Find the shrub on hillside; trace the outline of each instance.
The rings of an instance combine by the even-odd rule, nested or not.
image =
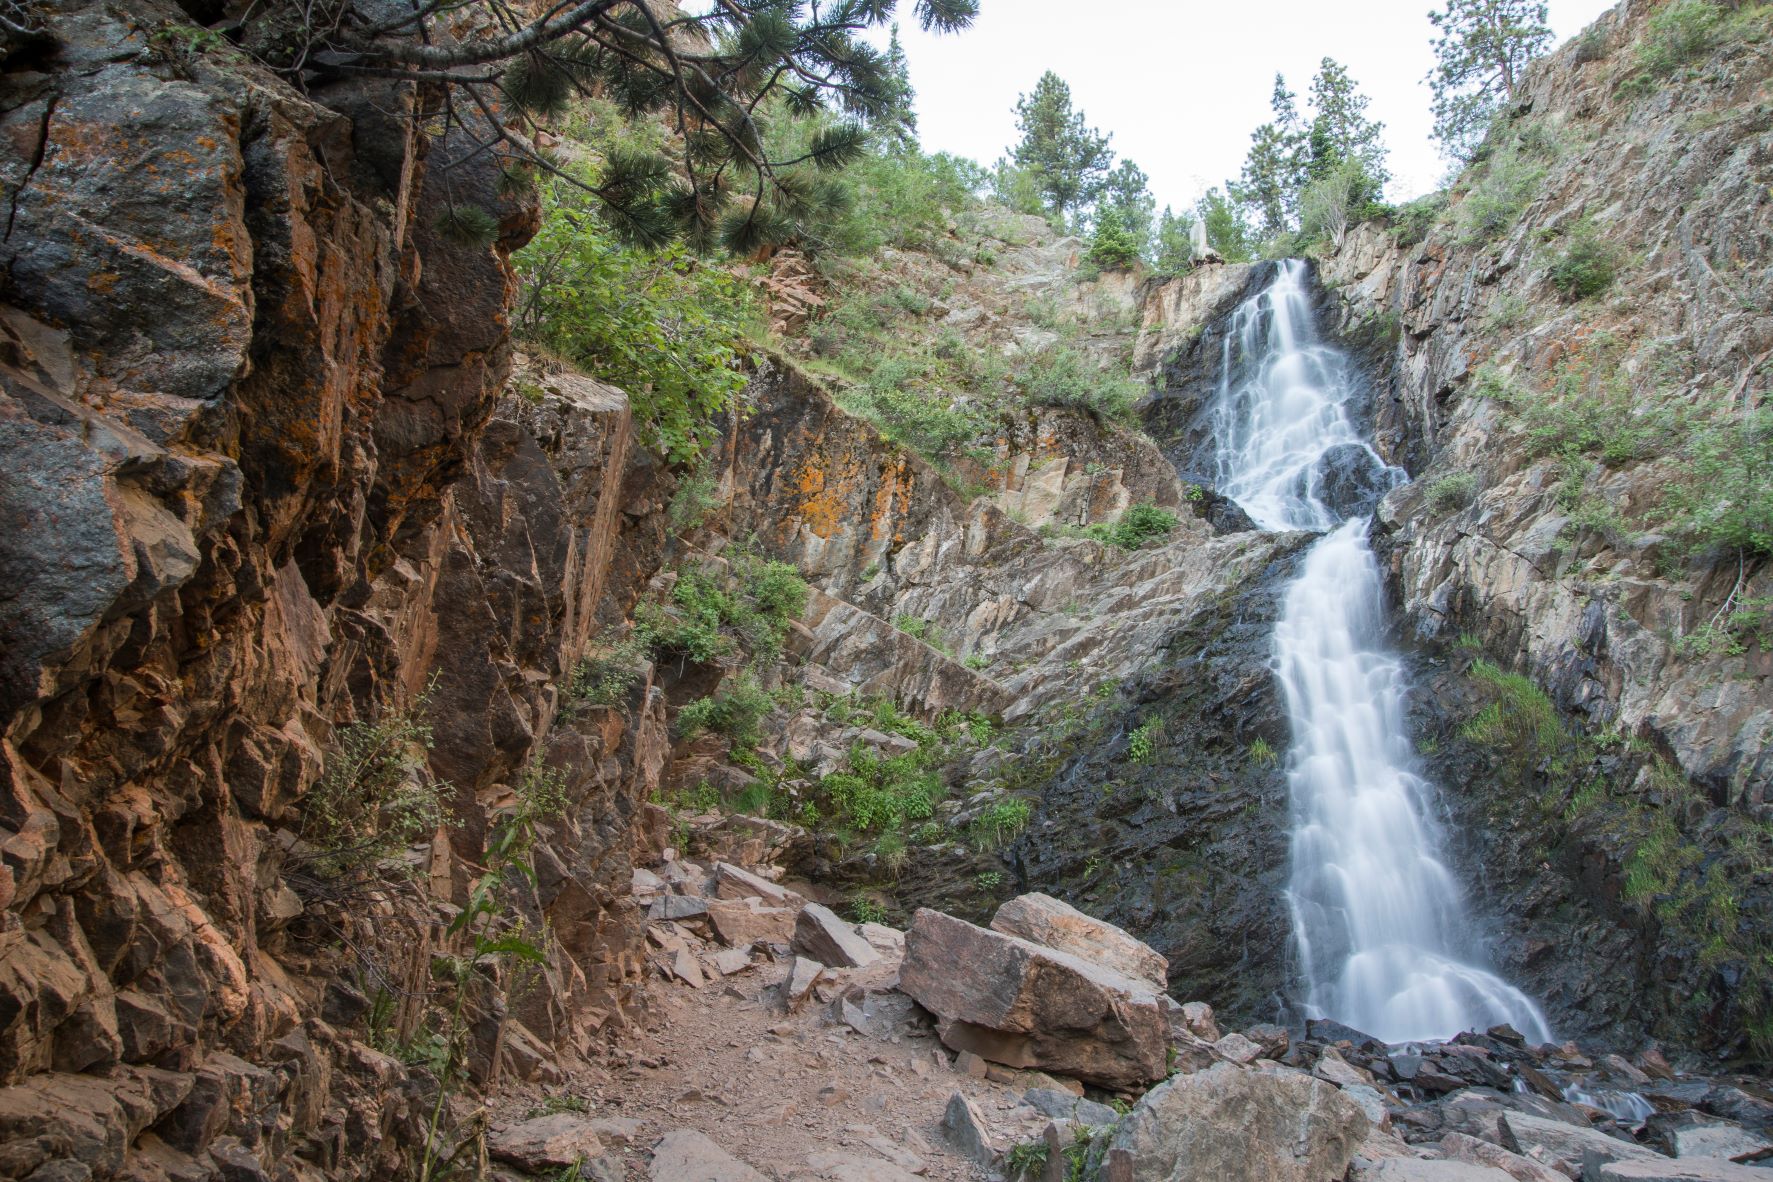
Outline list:
[[[1618,271],[1618,253],[1610,244],[1603,240],[1592,225],[1585,223],[1570,234],[1566,247],[1553,262],[1548,272],[1549,280],[1563,298],[1573,302],[1600,294],[1612,285]]]
[[[735,747],[750,749],[762,738],[761,722],[774,707],[774,701],[749,672],[725,680],[715,694],[689,703],[678,714],[678,727],[681,737],[689,738],[706,731],[722,734],[731,740]]]
[[[1035,406],[1067,407],[1086,411],[1101,419],[1125,422],[1132,421],[1134,405],[1142,388],[1125,375],[1097,368],[1081,351],[1066,345],[1053,345],[1034,354],[1018,369],[1016,380],[1029,404]]]
[[[1636,63],[1640,72],[1653,78],[1665,78],[1681,67],[1706,53],[1712,48],[1724,15],[1719,5],[1712,0],[1675,0],[1646,21],[1645,30],[1636,50]]]
[[[1109,540],[1114,544],[1127,549],[1136,549],[1166,537],[1177,527],[1178,519],[1176,515],[1153,504],[1146,503],[1129,506],[1112,528]]]
[[[1476,475],[1469,472],[1456,472],[1439,477],[1428,485],[1426,492],[1427,503],[1431,512],[1438,515],[1452,512],[1469,506],[1476,498],[1478,487]]]
[[[425,754],[433,745],[432,729],[423,717],[429,690],[408,708],[385,711],[378,719],[357,721],[341,727],[325,760],[323,774],[302,802],[301,835],[303,845],[296,857],[299,884],[316,885],[323,880],[335,892],[381,873],[390,861],[415,842],[428,838],[445,818],[450,785],[431,776]]]
[[[1469,245],[1481,245],[1500,237],[1513,227],[1535,196],[1545,172],[1544,165],[1530,155],[1524,144],[1516,143],[1495,150],[1482,167],[1483,174],[1457,207],[1455,218],[1461,241]]]
[[[647,655],[646,646],[639,637],[630,637],[610,648],[587,655],[576,667],[567,688],[567,713],[575,713],[587,706],[615,706],[625,703],[631,690],[643,675],[640,663]]]
[[[535,240],[512,257],[522,283],[517,328],[523,338],[626,390],[642,442],[670,462],[692,461],[717,433],[719,418],[747,382],[740,366],[742,345],[754,312],[749,289],[725,269],[705,265],[680,244],[654,251],[620,245],[597,223],[586,199],[562,185],[545,191],[545,217]]]
[[[1731,416],[1697,430],[1687,448],[1683,478],[1668,490],[1674,529],[1696,551],[1715,547],[1752,555],[1773,554],[1773,407],[1762,407],[1743,417]]]
[[[1418,198],[1399,206],[1393,211],[1391,221],[1391,233],[1399,244],[1405,246],[1414,245],[1424,241],[1439,221],[1446,207],[1447,199],[1445,193],[1435,193]]]

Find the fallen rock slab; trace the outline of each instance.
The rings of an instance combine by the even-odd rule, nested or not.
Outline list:
[[[1358,1107],[1331,1085],[1299,1071],[1256,1070],[1223,1062],[1199,1073],[1176,1076],[1147,1093],[1117,1127],[1108,1146],[1102,1174],[1103,1182],[1173,1182],[1184,1179],[1212,1182],[1316,1182],[1343,1177],[1368,1131],[1368,1122]]]
[[[1773,1149],[1773,1141],[1734,1122],[1687,1111],[1653,1116],[1645,1123],[1649,1139],[1677,1158],[1700,1157],[1735,1159]]]
[[[648,1177],[651,1182],[768,1182],[765,1176],[731,1155],[702,1133],[691,1130],[678,1130],[665,1135],[655,1147]]]
[[[930,909],[920,909],[907,935],[906,955],[900,970],[900,989],[938,1017],[938,1034],[951,1049],[970,1051],[1010,1067],[1043,1069],[1111,1087],[1140,1087],[1165,1077],[1169,1035],[1167,1004],[1149,985],[1067,953],[980,927]]]
[[[809,1155],[807,1159],[809,1174],[795,1176],[795,1182],[802,1178],[817,1179],[821,1182],[922,1182],[917,1177],[899,1166],[876,1158],[832,1152],[820,1152]]]
[[[797,950],[830,967],[865,967],[880,960],[880,953],[849,924],[821,904],[809,903],[801,909],[794,927],[793,944]]]
[[[1032,1108],[1050,1118],[1066,1120],[1089,1126],[1104,1126],[1114,1124],[1118,1119],[1118,1113],[1109,1106],[1074,1095],[1067,1091],[1044,1088],[1030,1088],[1024,1093],[1023,1100]]]
[[[1222,1035],[1216,1024],[1214,1009],[1207,1002],[1193,1001],[1183,1004],[1180,1008],[1180,1015],[1186,1029],[1198,1038],[1206,1042],[1216,1042]]]
[[[825,967],[816,961],[803,957],[796,957],[783,987],[783,1000],[790,1011],[798,1009],[805,1001],[816,983],[824,976]]]
[[[798,893],[733,864],[725,862],[716,862],[714,869],[715,876],[714,891],[716,898],[727,900],[741,900],[754,897],[763,901],[766,906],[798,908],[806,902]]]
[[[1602,1164],[1619,1161],[1672,1161],[1654,1150],[1587,1128],[1516,1112],[1505,1112],[1499,1122],[1500,1139],[1504,1147],[1518,1154],[1529,1155],[1536,1148],[1545,1156],[1568,1168],[1563,1171],[1573,1176],[1588,1167],[1585,1163]]]
[[[1261,1047],[1241,1034],[1235,1032],[1223,1035],[1213,1046],[1214,1052],[1224,1059],[1233,1063],[1242,1064],[1250,1063],[1262,1055]]]
[[[942,1137],[961,1154],[986,1167],[992,1166],[997,1155],[988,1128],[980,1111],[962,1092],[956,1091],[951,1094],[941,1122]]]
[[[1374,1129],[1388,1132],[1391,1128],[1390,1114],[1383,1095],[1374,1086],[1362,1084],[1343,1086],[1341,1091],[1360,1108]]]
[[[1584,1172],[1584,1182],[1773,1182],[1773,1169],[1748,1165],[1721,1158],[1680,1158],[1657,1161],[1617,1161],[1600,1165]]]
[[[1539,1162],[1496,1145],[1462,1133],[1453,1132],[1444,1135],[1439,1144],[1441,1152],[1449,1159],[1501,1169],[1517,1182],[1567,1182],[1565,1175]]]
[[[514,1165],[530,1173],[553,1172],[603,1154],[603,1145],[589,1119],[569,1113],[558,1113],[533,1118],[492,1132],[487,1141],[487,1151],[494,1159]]]
[[[1372,1074],[1349,1063],[1332,1046],[1324,1049],[1312,1072],[1320,1078],[1339,1086],[1346,1087],[1373,1084]]]
[[[1154,991],[1163,992],[1167,987],[1168,960],[1147,945],[1116,926],[1090,916],[1053,897],[1036,892],[1013,898],[1001,904],[990,923],[991,929],[1082,958],[1149,985]]]
[[[1510,1182],[1511,1175],[1494,1167],[1453,1160],[1427,1160],[1404,1157],[1389,1157],[1354,1171],[1355,1182]]]
[[[792,908],[763,906],[753,900],[738,901],[719,900],[708,903],[707,919],[718,939],[731,947],[749,947],[756,943],[790,944],[794,935],[797,912]]]

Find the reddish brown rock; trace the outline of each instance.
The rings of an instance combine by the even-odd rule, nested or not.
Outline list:
[[[1168,1042],[1167,1008],[1150,986],[1072,955],[982,928],[929,909],[921,909],[909,929],[899,987],[938,1017],[938,1032],[946,1044],[1010,1066],[1039,1068],[1114,1087],[1137,1087],[1165,1077]]]
[[[1000,904],[989,926],[994,930],[1081,957],[1130,978],[1141,981],[1160,993],[1167,989],[1168,961],[1153,949],[1116,926],[1090,916],[1057,899],[1041,893],[1027,893]]]

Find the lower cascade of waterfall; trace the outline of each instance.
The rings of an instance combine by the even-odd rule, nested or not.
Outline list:
[[[1406,474],[1384,463],[1349,417],[1356,384],[1346,356],[1317,338],[1303,261],[1279,262],[1272,283],[1238,310],[1224,345],[1220,384],[1213,407],[1219,485],[1263,530],[1328,530],[1312,547],[1288,592],[1275,634],[1275,658],[1293,733],[1288,769],[1293,821],[1289,902],[1311,1016],[1332,1018],[1389,1042],[1437,1039],[1506,1022],[1534,1041],[1550,1040],[1550,1028],[1533,1000],[1488,969],[1457,883],[1441,858],[1444,837],[1434,818],[1432,787],[1417,774],[1404,723],[1406,684],[1402,662],[1385,646],[1381,580],[1367,537],[1372,506]]]

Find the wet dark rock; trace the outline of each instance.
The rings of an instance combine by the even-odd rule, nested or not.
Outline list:
[[[1382,1041],[1364,1032],[1329,1019],[1308,1019],[1305,1024],[1306,1038],[1311,1041],[1326,1044],[1348,1043],[1353,1047],[1372,1053],[1384,1053],[1386,1047]]]
[[[1198,517],[1206,521],[1222,534],[1242,532],[1257,529],[1256,524],[1236,501],[1209,487],[1195,485],[1197,495],[1190,496],[1187,507]]]
[[[1311,475],[1318,496],[1339,519],[1366,515],[1402,476],[1386,465],[1369,447],[1359,444],[1345,444],[1326,449]]]
[[[1224,1028],[1273,1019],[1287,1012],[1289,919],[1283,903],[1289,820],[1285,777],[1278,761],[1251,757],[1257,739],[1271,751],[1283,750],[1288,728],[1268,662],[1279,591],[1292,574],[1292,562],[1282,560],[1178,627],[1140,675],[1088,722],[1044,788],[1039,822],[1012,847],[1024,887],[1055,895],[1126,930],[1167,958],[1172,991],[1181,996],[1210,998]],[[1141,762],[1128,750],[1132,733],[1156,719],[1152,753]]]

